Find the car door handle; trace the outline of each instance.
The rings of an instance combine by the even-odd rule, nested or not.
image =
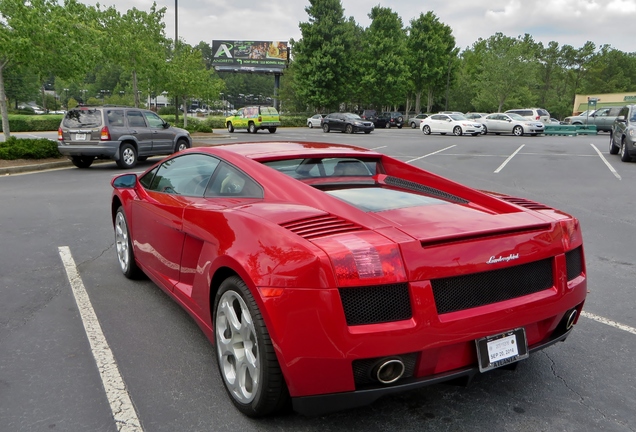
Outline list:
[[[135,130],[131,130],[131,132],[130,130],[131,134],[135,134],[139,133]]]

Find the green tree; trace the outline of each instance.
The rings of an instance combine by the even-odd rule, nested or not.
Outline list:
[[[108,8],[103,14],[105,35],[102,41],[102,47],[104,55],[109,61],[122,67],[130,74],[135,107],[139,107],[139,83],[140,79],[147,81],[158,78],[157,69],[164,67],[169,42],[165,35],[165,25],[163,21],[166,9],[165,7],[158,9],[154,1],[149,12],[142,11],[135,8],[129,9],[123,16],[113,7]]]
[[[427,93],[427,112],[431,112],[434,95],[447,87],[451,72],[451,67],[456,56],[455,45],[455,40],[450,27],[440,22],[432,11],[425,14],[421,14],[418,18],[411,20],[407,41],[408,55],[408,65],[413,88],[415,92],[415,111],[420,112],[422,91]]]
[[[389,8],[374,6],[369,15],[372,21],[365,33],[366,44],[362,50],[364,75],[362,76],[361,85],[373,90],[370,101],[374,106],[383,107],[397,106],[405,101],[410,78],[409,69],[406,63],[407,55],[406,35],[401,18]]]
[[[351,21],[345,20],[343,7],[340,0],[309,0],[310,5],[304,9],[309,14],[309,22],[304,22],[299,24],[302,36],[298,41],[291,40],[294,50],[295,76],[295,89],[300,99],[304,101],[308,106],[322,110],[328,109],[336,109],[343,100],[343,94],[350,94],[349,88],[352,84],[352,69],[350,60],[354,54],[353,39]]]

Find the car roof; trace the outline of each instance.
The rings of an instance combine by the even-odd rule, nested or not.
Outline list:
[[[321,157],[341,156],[364,157],[381,157],[381,154],[374,151],[363,148],[339,144],[308,142],[291,142],[274,141],[270,142],[248,143],[240,143],[224,144],[211,147],[198,147],[188,150],[216,154],[230,152],[252,159],[257,160],[281,159],[307,157]]]

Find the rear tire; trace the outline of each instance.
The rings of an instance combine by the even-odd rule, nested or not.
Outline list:
[[[326,123],[322,125],[323,132],[328,133],[330,130],[330,128],[328,124]]]
[[[277,129],[276,127],[269,127],[268,129],[269,133],[275,133]]]
[[[257,133],[257,130],[255,125],[252,121],[252,123],[249,123],[248,128],[248,132],[253,134]]]
[[[137,163],[137,152],[135,148],[131,144],[125,143],[120,146],[120,151],[119,158],[116,162],[119,167],[123,169],[130,169],[135,167]]]
[[[482,132],[480,132],[484,135],[486,135],[488,132],[487,128],[484,124],[482,127]]]
[[[460,126],[456,126],[453,130],[453,134],[456,136],[460,136],[464,133],[463,132]]]
[[[313,128],[313,123],[309,122],[308,122],[307,126],[310,128]]]
[[[255,300],[246,284],[238,276],[232,276],[222,282],[216,295],[214,305],[214,335],[219,371],[226,390],[236,408],[244,414],[251,417],[259,417],[279,411],[289,403],[289,397],[284,378],[277,359],[276,354],[265,323]]]
[[[71,160],[72,160],[73,165],[74,165],[78,168],[89,168],[92,164],[94,160],[94,157],[80,156],[72,156]]]
[[[410,125],[413,130],[414,128],[415,130],[416,126],[415,122],[411,122]]]

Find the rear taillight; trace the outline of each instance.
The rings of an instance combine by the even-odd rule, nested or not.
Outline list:
[[[383,284],[405,282],[406,276],[404,266],[398,245],[380,235],[373,232],[361,232],[313,240],[315,244],[322,248],[330,257],[339,287]]]
[[[61,128],[58,128],[58,140],[62,141],[63,139],[63,132]]]
[[[259,115],[258,120],[259,123],[262,122],[262,117],[260,116]]]
[[[565,251],[569,251],[581,243],[582,243],[582,235],[579,221],[575,218],[565,220],[561,220],[560,223],[562,231],[562,240],[563,246]]]
[[[101,130],[100,139],[103,141],[110,141],[111,139],[110,133],[108,127],[104,126]]]
[[[540,116],[538,114],[535,118],[535,120],[540,120]]]

